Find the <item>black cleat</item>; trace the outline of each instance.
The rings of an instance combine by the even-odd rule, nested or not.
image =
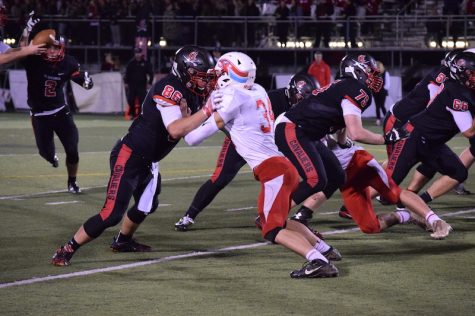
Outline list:
[[[339,217],[347,219],[352,219],[352,217],[348,210],[347,209],[343,204],[340,209],[338,214],[339,216]]]
[[[70,249],[67,249],[67,247],[61,246],[62,247],[58,248],[52,258],[51,263],[56,266],[69,266],[70,264],[70,260],[75,252]]]
[[[338,276],[339,272],[337,268],[333,264],[329,262],[327,263],[320,259],[316,259],[305,263],[301,269],[292,271],[290,274],[291,278],[319,278],[334,277]]]
[[[75,181],[73,182],[68,182],[68,192],[74,194],[81,193],[81,190]]]
[[[57,156],[58,155],[54,155],[53,161],[52,163],[52,167],[57,168],[58,168],[59,164],[59,160]]]
[[[151,251],[151,247],[147,245],[141,244],[134,240],[135,239],[130,239],[129,241],[123,242],[117,242],[116,238],[114,238],[112,243],[110,247],[114,252],[149,252]]]
[[[340,252],[335,248],[331,246],[330,245],[330,249],[323,253],[321,254],[330,261],[340,261],[342,260],[342,256]]]
[[[301,208],[289,219],[297,221],[307,226],[308,226],[309,221],[311,220],[313,216],[313,212],[310,209],[306,208]]]

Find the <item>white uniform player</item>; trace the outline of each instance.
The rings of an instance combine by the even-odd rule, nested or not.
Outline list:
[[[291,203],[291,195],[298,185],[299,177],[296,169],[275,146],[273,127],[274,119],[270,102],[266,92],[260,85],[254,83],[256,68],[251,58],[243,53],[231,52],[220,57],[215,68],[218,73],[218,82],[219,90],[213,92],[207,102],[212,102],[216,112],[201,126],[185,136],[185,141],[190,145],[197,145],[220,129],[229,135],[235,146],[237,151],[246,161],[253,171],[255,178],[262,184],[258,199],[258,210],[262,228],[262,236],[268,240],[282,245],[307,258],[309,262],[301,269],[291,272],[291,278],[309,278],[338,276],[338,269],[326,259],[341,260],[339,252],[322,241],[305,226],[295,221],[287,221]]]

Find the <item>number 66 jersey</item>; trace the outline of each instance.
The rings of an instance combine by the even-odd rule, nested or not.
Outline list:
[[[274,117],[271,106],[270,101],[266,92],[260,85],[254,84],[250,90],[233,86],[229,86],[219,91],[223,93],[223,101],[218,107],[217,111],[225,123],[225,133],[228,134],[235,145],[237,151],[246,161],[253,170],[256,167],[262,162],[270,157],[283,156],[279,151],[274,141]]]

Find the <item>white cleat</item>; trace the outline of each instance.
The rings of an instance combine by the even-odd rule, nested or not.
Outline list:
[[[443,220],[438,220],[433,223],[433,233],[430,234],[431,237],[435,239],[442,239],[446,238],[453,229],[450,225]]]

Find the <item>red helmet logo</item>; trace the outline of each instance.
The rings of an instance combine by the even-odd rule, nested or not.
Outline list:
[[[365,55],[359,55],[358,58],[357,57],[359,63],[365,63]]]

